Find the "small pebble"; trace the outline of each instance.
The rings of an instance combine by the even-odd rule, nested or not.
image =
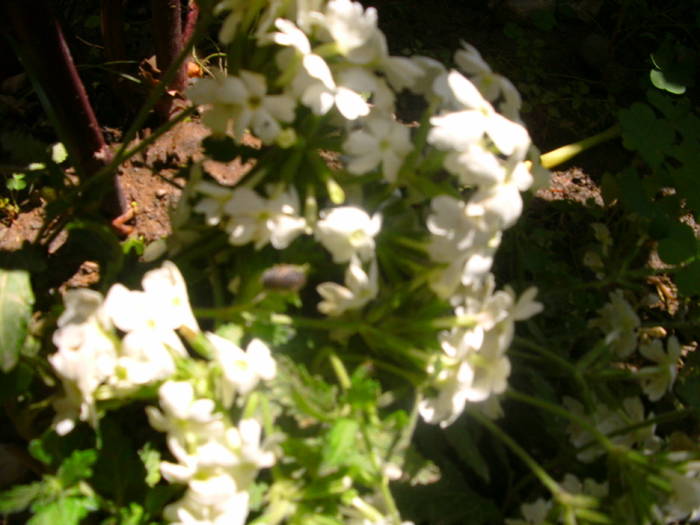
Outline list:
[[[156,197],[160,199],[164,198],[167,195],[167,191],[163,188],[159,188],[156,192]]]

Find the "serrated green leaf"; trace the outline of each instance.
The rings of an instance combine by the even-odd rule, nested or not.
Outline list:
[[[359,426],[358,422],[352,419],[347,418],[343,418],[336,421],[328,433],[324,445],[322,453],[322,467],[331,468],[339,466],[343,463],[355,447]]]
[[[28,326],[31,318],[34,301],[34,296],[32,291],[29,272],[17,269],[13,270],[0,269],[0,368],[6,372],[12,369],[16,364],[21,350],[27,336]]]
[[[697,242],[693,230],[688,225],[676,222],[670,226],[667,237],[658,242],[658,252],[660,257],[665,263],[675,265],[683,262],[696,255],[696,246]]]
[[[622,202],[627,209],[640,215],[640,216],[650,218],[653,212],[653,208],[650,204],[650,200],[645,192],[639,176],[635,170],[628,170],[617,178],[619,197]]]
[[[146,470],[145,482],[149,487],[153,487],[161,480],[160,465],[161,455],[159,450],[155,448],[151,443],[146,443],[138,452],[140,458]]]
[[[647,104],[636,102],[628,109],[624,109],[619,112],[619,119],[622,131],[623,145],[628,149],[635,151],[653,168],[658,167],[664,159],[675,140],[675,133],[670,123],[665,119],[658,119],[653,110]]]
[[[42,483],[36,482],[26,485],[22,485],[16,486],[4,492],[0,493],[0,514],[8,514],[22,511],[29,507],[33,500],[37,498],[42,493]]]
[[[92,500],[82,497],[64,497],[54,502],[47,504],[35,509],[35,513],[26,525],[78,525],[81,521],[90,511],[95,510],[96,506]]]
[[[57,476],[61,481],[64,487],[69,487],[73,485],[77,482],[83,479],[88,478],[92,475],[92,467],[97,459],[97,451],[90,449],[88,450],[76,450],[63,462],[58,470]]]

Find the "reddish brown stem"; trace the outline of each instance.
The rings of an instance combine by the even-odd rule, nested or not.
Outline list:
[[[192,37],[199,15],[199,6],[195,0],[189,0],[188,5],[188,10],[187,14],[184,28],[182,33],[182,37],[183,45],[189,41]]]
[[[52,121],[61,140],[69,153],[77,172],[83,176],[90,175],[106,165],[110,159],[110,151],[105,142],[94,112],[67,45],[59,23],[52,15],[44,1],[9,0],[4,4],[6,9],[20,57],[32,81],[44,107]]]
[[[7,0],[4,6],[11,28],[11,36],[17,52],[52,123],[60,140],[68,152],[74,168],[81,178],[91,176],[109,164],[112,158],[112,153],[105,141],[96,117],[76,68],[58,20],[54,17],[45,1]],[[121,214],[125,212],[125,199],[115,177],[113,189],[105,193],[103,205],[110,213]]]
[[[126,59],[126,48],[124,38],[124,23],[123,0],[101,0],[100,6],[101,22],[101,29],[106,61],[121,61]]]
[[[165,71],[178,57],[183,47],[180,0],[151,0],[153,33],[156,55],[157,66],[160,71]],[[181,92],[184,88],[186,80],[185,63],[179,68],[175,77],[167,87],[169,91]],[[167,96],[156,108],[157,113],[166,121],[172,112],[172,98]]]

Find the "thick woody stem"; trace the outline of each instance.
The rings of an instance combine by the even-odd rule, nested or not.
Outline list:
[[[151,0],[153,33],[157,65],[161,71],[165,71],[177,58],[183,48],[182,27],[180,0]],[[167,86],[168,90],[181,92],[184,88],[186,80],[185,63],[178,70],[172,81]],[[156,111],[164,120],[168,119],[172,110],[172,99],[165,97],[157,107]]]
[[[182,38],[183,44],[186,44],[193,36],[196,25],[199,15],[199,6],[195,0],[189,0],[188,5],[188,10],[185,23],[182,34]]]
[[[53,16],[44,1],[8,0],[4,5],[11,27],[11,31],[18,54],[62,143],[66,148],[80,177],[89,176],[103,167],[110,161],[111,155],[105,142],[96,117],[74,63],[59,23]]]
[[[101,29],[106,61],[121,61],[126,59],[126,47],[124,39],[124,23],[123,0],[101,0],[100,4],[101,24]]]

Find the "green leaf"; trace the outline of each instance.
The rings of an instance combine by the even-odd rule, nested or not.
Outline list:
[[[628,169],[617,179],[619,196],[622,202],[627,209],[638,214],[643,217],[651,218],[653,212],[653,208],[650,204],[650,200],[645,191],[638,174],[634,169]]]
[[[325,441],[322,453],[322,467],[331,468],[336,467],[341,465],[355,448],[359,426],[357,420],[343,418],[336,421],[328,433]]]
[[[89,478],[92,474],[92,467],[97,459],[97,451],[90,449],[88,450],[76,450],[61,464],[57,474],[64,487],[69,487],[83,479]]]
[[[479,440],[482,428],[470,421],[469,424],[464,424],[465,420],[459,420],[445,429],[444,432],[448,441],[456,451],[461,459],[481,478],[488,484],[490,481],[490,474],[488,464],[479,451]]]
[[[118,422],[117,418],[107,417],[100,421],[100,429],[101,445],[98,459],[94,466],[94,475],[91,480],[92,487],[102,494],[107,495],[120,504],[126,501],[138,499],[146,489],[145,479],[146,471],[144,464],[140,458],[132,440],[133,432]]]
[[[687,266],[681,269],[675,276],[675,281],[678,288],[681,293],[686,296],[700,295],[700,260],[696,260]]]
[[[23,362],[22,362],[7,374],[0,372],[0,402],[16,398],[20,395],[25,393],[30,385],[35,372],[34,369]]]
[[[0,368],[6,372],[12,369],[16,364],[21,350],[27,336],[29,322],[31,318],[34,296],[31,288],[30,275],[26,270],[10,270],[0,269]]]
[[[663,71],[656,69],[652,69],[650,72],[650,80],[654,86],[659,89],[667,91],[673,94],[679,95],[685,93],[686,89],[686,86],[682,84],[676,83],[671,79],[666,77]]]
[[[92,500],[82,497],[65,497],[34,510],[35,514],[27,523],[27,525],[78,525],[81,521],[90,511],[95,510],[96,506]]]
[[[66,160],[68,155],[65,146],[59,142],[52,145],[50,149],[51,153],[51,158],[56,164],[60,164]]]
[[[18,512],[25,510],[42,492],[42,482],[36,482],[26,485],[22,485],[16,486],[4,492],[0,493],[0,514],[6,514]]]
[[[658,242],[658,252],[660,257],[665,263],[675,265],[683,262],[696,255],[696,246],[697,242],[692,228],[685,224],[676,222],[671,225],[667,237]]]
[[[675,133],[671,124],[665,119],[658,119],[653,111],[647,104],[636,102],[628,109],[624,109],[619,112],[619,119],[622,131],[623,144],[626,148],[637,152],[653,169],[661,164],[675,139]]]
[[[677,383],[674,390],[677,395],[682,399],[685,404],[689,405],[696,410],[700,412],[700,376],[694,376]]]
[[[30,455],[42,463],[56,469],[60,468],[61,464],[77,450],[85,450],[94,446],[94,431],[84,424],[82,424],[65,436],[59,436],[54,430],[48,430],[41,436],[30,441],[28,448]]]
[[[146,470],[145,482],[150,487],[154,487],[161,479],[160,467],[161,455],[160,451],[149,442],[144,445],[138,452],[140,458]]]
[[[157,516],[161,513],[164,506],[169,502],[173,501],[183,494],[185,487],[177,484],[158,485],[147,492],[144,501],[144,507],[149,514],[153,516]]]
[[[27,184],[25,180],[25,173],[13,173],[12,178],[6,182],[6,186],[9,190],[16,191],[20,191],[26,188]]]
[[[401,510],[402,518],[418,523],[441,524],[465,524],[474,525],[503,523],[503,516],[492,500],[487,499],[476,492],[464,481],[463,477],[456,468],[452,467],[444,472],[440,481],[427,485],[412,486],[402,483],[392,484],[392,491]]]

